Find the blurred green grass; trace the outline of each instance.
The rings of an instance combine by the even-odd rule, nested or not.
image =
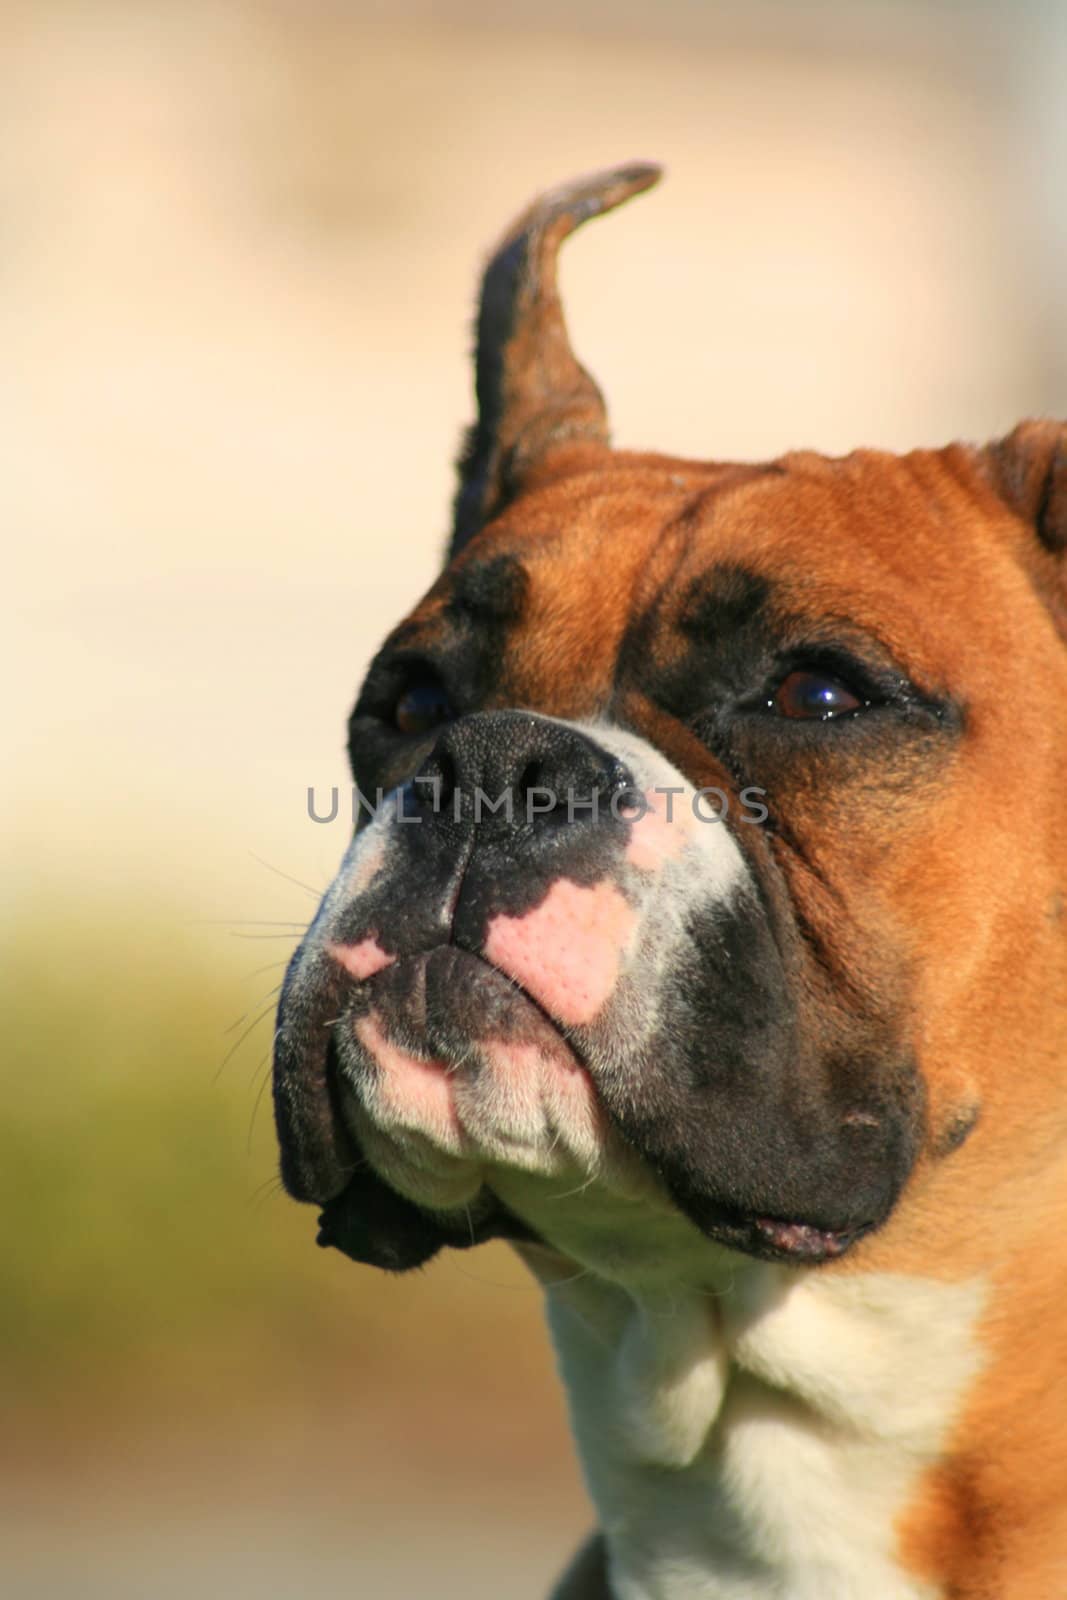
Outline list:
[[[473,1257],[446,1255],[424,1272],[393,1280],[314,1247],[315,1214],[278,1193],[267,1057],[273,1032],[271,988],[281,980],[288,941],[237,942],[225,928],[175,923],[155,907],[86,906],[56,918],[25,911],[11,920],[0,991],[7,1028],[7,1092],[0,1100],[0,1199],[7,1281],[6,1308],[0,1320],[0,1358],[9,1400],[22,1405],[134,1408],[146,1402],[212,1407],[223,1388],[229,1404],[294,1391],[303,1404],[309,1388],[355,1372],[363,1394],[411,1384],[427,1399],[462,1372],[484,1375],[527,1367],[540,1394],[550,1381],[537,1293],[504,1249],[490,1246]],[[234,1050],[234,1043],[261,1010],[265,1015]],[[272,972],[248,972],[269,960]]]

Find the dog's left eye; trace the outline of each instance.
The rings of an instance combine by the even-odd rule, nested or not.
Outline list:
[[[393,713],[393,723],[400,733],[411,736],[425,734],[453,719],[454,712],[444,687],[439,681],[427,679],[410,685],[398,698]]]
[[[862,709],[869,703],[840,679],[827,672],[807,669],[796,669],[788,674],[780,683],[768,702],[768,708],[778,715],[792,719],[823,720],[852,713]]]

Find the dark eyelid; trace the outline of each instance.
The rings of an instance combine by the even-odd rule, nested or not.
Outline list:
[[[414,650],[399,650],[384,658],[375,659],[369,668],[355,708],[354,715],[389,716],[398,698],[413,688],[425,686],[440,686],[448,698],[452,698],[446,675],[422,652]]]
[[[439,665],[423,651],[415,649],[405,649],[396,651],[390,655],[386,664],[388,669],[404,676],[406,681],[444,681],[444,675]]]
[[[774,665],[760,685],[733,703],[738,712],[765,711],[782,683],[792,672],[803,671],[834,678],[863,702],[859,709],[826,719],[826,723],[854,720],[883,709],[926,719],[950,728],[962,727],[963,709],[947,694],[934,692],[910,679],[879,640],[869,640],[867,651],[842,643],[839,639],[818,638],[806,640],[798,639],[780,650]]]
[[[872,706],[890,703],[899,698],[899,679],[887,680],[888,675],[874,673],[869,667],[838,648],[820,647],[816,650],[792,649],[781,655],[759,685],[740,697],[735,703],[737,709],[744,711],[765,709],[772,704],[777,693],[789,677],[798,672],[834,680],[860,701],[859,711],[845,714],[854,715]]]
[[[801,671],[833,678],[866,702],[883,702],[910,687],[909,680],[899,671],[876,666],[838,645],[821,644],[814,646],[793,648],[783,653],[776,664],[771,683],[776,688],[792,673]]]

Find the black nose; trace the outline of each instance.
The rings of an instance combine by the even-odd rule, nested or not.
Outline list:
[[[581,730],[532,713],[507,711],[480,713],[461,718],[443,729],[434,747],[409,786],[409,808],[451,824],[475,823],[492,833],[522,829],[594,822],[611,815],[620,816],[634,792],[634,779],[625,765]]]

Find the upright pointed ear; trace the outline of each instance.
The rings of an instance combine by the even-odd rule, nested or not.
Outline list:
[[[557,288],[556,259],[561,242],[582,223],[655,184],[662,170],[652,164],[634,164],[584,178],[541,196],[508,230],[489,262],[483,278],[477,322],[476,363],[477,422],[468,432],[460,461],[450,558],[514,497],[524,478],[559,446],[582,440],[609,447],[606,407],[596,383],[578,362],[570,346]]]
[[[1020,424],[1005,438],[987,447],[983,454],[995,488],[1016,514],[1032,525],[1042,546],[1053,555],[1060,556],[1067,552],[1067,423],[1051,421],[1029,421]]]

